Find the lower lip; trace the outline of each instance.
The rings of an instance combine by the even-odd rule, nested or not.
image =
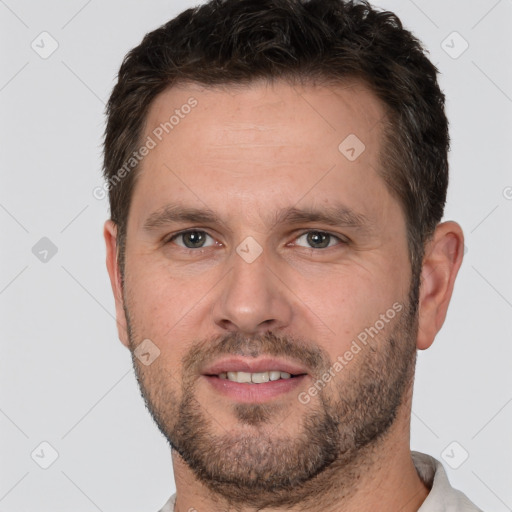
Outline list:
[[[213,376],[203,376],[210,384],[213,388],[222,394],[231,398],[239,402],[250,403],[260,403],[285,394],[297,389],[304,381],[306,375],[300,375],[300,376],[257,384],[239,383]]]

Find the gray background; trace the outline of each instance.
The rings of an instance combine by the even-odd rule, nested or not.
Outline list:
[[[50,1],[0,0],[2,64],[0,71],[1,141],[0,166],[2,177],[0,193],[0,302],[2,327],[0,361],[0,512],[156,511],[174,490],[170,451],[145,409],[133,375],[128,351],[118,342],[114,319],[114,305],[105,265],[102,225],[108,214],[107,199],[97,200],[92,191],[101,184],[101,146],[104,123],[103,110],[123,56],[150,31],[196,1],[60,0]],[[443,460],[451,481],[486,511],[512,511],[512,321],[512,179],[510,163],[512,96],[511,36],[512,0],[453,1],[379,1],[378,5],[395,11],[426,45],[442,73],[441,84],[447,96],[452,139],[451,180],[446,218],[458,220],[466,233],[467,253],[457,281],[447,320],[433,347],[419,355],[412,420],[412,447]]]

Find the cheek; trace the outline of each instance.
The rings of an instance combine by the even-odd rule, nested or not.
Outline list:
[[[165,262],[155,261],[154,257],[138,254],[131,256],[131,265],[127,265],[126,276],[126,289],[129,293],[130,305],[139,323],[143,323],[153,331],[166,332],[182,318],[191,307],[191,303],[195,300],[196,295],[200,298],[201,284],[192,280],[181,277],[173,276]]]
[[[388,310],[392,309],[390,317],[397,318],[393,309],[393,304],[402,304],[406,296],[403,292],[403,285],[400,281],[400,276],[388,269],[374,269],[370,271],[368,267],[351,266],[331,273],[324,279],[317,279],[314,287],[296,281],[295,288],[299,297],[305,297],[303,314],[310,319],[312,339],[325,348],[333,359],[342,354],[349,348],[352,342],[358,335],[376,324],[381,325],[381,315],[385,315]],[[381,331],[387,333],[395,321],[385,322],[385,326]],[[327,332],[327,338],[319,338],[319,332]],[[326,325],[327,329],[321,327]]]
[[[149,338],[158,348],[160,353],[154,369],[150,366],[151,373],[159,367],[177,369],[181,367],[181,359],[187,354],[194,342],[199,338],[200,320],[205,314],[207,303],[204,298],[211,286],[205,275],[202,279],[180,278],[173,276],[165,265],[151,263],[140,256],[136,264],[127,269],[125,282],[127,306],[132,330],[132,343],[136,346],[144,340]]]
[[[152,340],[163,352],[165,348],[164,341],[172,335],[173,326],[177,324],[180,318],[185,314],[183,300],[179,300],[181,294],[176,291],[176,287],[171,286],[166,275],[154,270],[150,270],[142,261],[140,265],[127,266],[125,282],[125,297],[132,330],[132,342],[136,345],[146,338]]]

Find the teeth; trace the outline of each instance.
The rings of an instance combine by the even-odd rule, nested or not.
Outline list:
[[[271,381],[275,381],[281,379],[287,379],[291,378],[291,374],[284,372],[277,371],[273,370],[274,371],[251,373],[239,371],[240,372],[223,372],[218,375],[219,378],[228,380],[240,383],[263,383]]]
[[[227,372],[227,374],[228,380],[235,381],[241,383],[251,383],[251,373],[245,372],[239,371],[241,372]]]
[[[269,374],[269,379],[270,381],[274,381],[280,379],[281,377],[281,372],[279,371],[270,371]]]
[[[237,372],[237,381],[243,383],[251,383],[251,373],[245,372]]]
[[[270,378],[269,376],[269,372],[262,372],[258,373],[253,373],[251,376],[251,381],[254,383],[261,383],[268,382]]]

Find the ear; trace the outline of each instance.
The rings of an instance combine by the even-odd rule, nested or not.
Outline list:
[[[419,320],[417,344],[417,348],[423,350],[431,346],[436,335],[443,325],[453,290],[455,279],[463,259],[464,237],[461,227],[452,220],[438,225],[431,240],[427,244],[422,266],[419,303]]]
[[[127,331],[127,325],[126,318],[123,306],[124,303],[120,271],[118,263],[117,225],[111,220],[107,220],[104,225],[104,235],[106,246],[106,264],[115,301],[117,326],[119,339],[125,346],[129,348],[129,341]]]

